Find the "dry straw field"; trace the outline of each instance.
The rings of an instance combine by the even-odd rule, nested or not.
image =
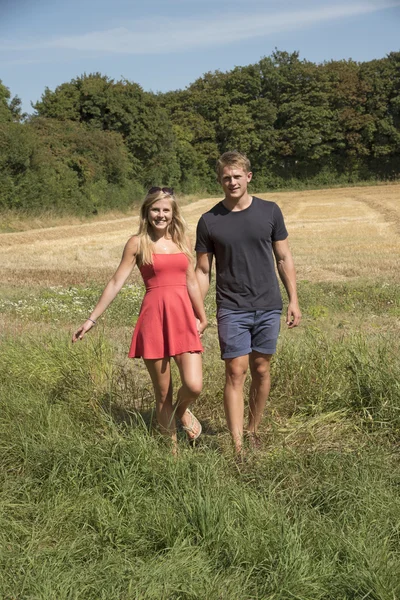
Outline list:
[[[306,279],[312,281],[337,281],[361,279],[396,282],[400,282],[400,185],[390,185],[378,187],[357,187],[341,189],[261,194],[263,198],[277,202],[283,210],[290,236],[291,247],[295,257],[299,280]],[[128,217],[82,224],[67,225],[0,235],[0,285],[78,285],[90,281],[104,282],[117,266],[125,242],[137,229],[137,217]],[[208,198],[183,206],[183,212],[188,222],[193,238],[198,217],[216,202],[217,198]]]

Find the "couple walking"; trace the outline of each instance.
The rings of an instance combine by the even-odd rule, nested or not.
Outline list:
[[[117,295],[136,264],[145,282],[146,291],[133,335],[129,356],[144,359],[154,387],[157,420],[162,433],[169,437],[176,449],[176,419],[180,420],[189,440],[196,440],[201,433],[201,424],[189,409],[202,391],[201,336],[208,325],[203,302],[209,288],[213,257],[216,261],[216,292],[218,333],[222,358],[225,362],[224,408],[235,451],[240,454],[245,436],[252,447],[258,444],[257,432],[270,390],[270,364],[279,333],[282,303],[275,265],[288,295],[286,323],[289,328],[297,327],[301,318],[297,296],[295,271],[282,213],[277,205],[250,195],[247,189],[252,177],[250,164],[246,156],[235,151],[224,153],[217,162],[217,176],[225,195],[224,199],[201,217],[197,227],[196,251],[197,255],[196,269],[192,267],[190,242],[172,189],[155,187],[149,190],[141,207],[139,232],[126,243],[121,262],[87,321],[73,334],[73,341],[81,340]],[[249,401],[249,420],[245,430],[243,389],[248,368],[252,378]],[[174,404],[170,365],[171,356],[175,359],[180,374],[181,384]]]

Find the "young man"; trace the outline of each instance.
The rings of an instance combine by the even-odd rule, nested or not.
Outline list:
[[[196,245],[197,257],[196,273],[203,297],[208,293],[213,257],[216,257],[216,292],[218,331],[222,358],[225,362],[226,376],[224,394],[224,405],[227,422],[237,454],[241,452],[244,432],[244,410],[243,387],[249,365],[252,378],[249,401],[249,420],[245,434],[252,448],[259,447],[257,432],[270,389],[270,362],[275,350],[279,332],[282,301],[278,282],[275,271],[275,262],[289,299],[286,320],[288,328],[297,327],[301,318],[297,295],[295,269],[287,239],[288,235],[280,209],[276,203],[262,200],[249,194],[247,187],[253,176],[248,158],[236,151],[224,153],[217,162],[218,178],[226,197],[201,217],[198,224]]]

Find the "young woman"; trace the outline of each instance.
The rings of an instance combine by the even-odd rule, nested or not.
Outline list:
[[[133,358],[142,357],[152,380],[156,402],[156,414],[161,432],[171,438],[174,449],[176,445],[176,417],[180,420],[189,440],[196,440],[201,432],[201,424],[189,410],[189,405],[196,400],[202,390],[202,362],[201,353],[203,349],[200,338],[207,325],[203,302],[192,264],[190,244],[186,234],[186,228],[172,189],[153,187],[148,192],[141,207],[139,231],[126,244],[120,264],[106,287],[90,316],[73,335],[72,342],[80,341],[115,298],[136,264],[145,282],[146,291],[133,335],[129,356]],[[180,373],[181,385],[174,405],[170,363],[171,356],[176,362]]]

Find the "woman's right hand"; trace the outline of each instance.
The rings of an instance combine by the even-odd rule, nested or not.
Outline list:
[[[198,319],[196,319],[197,324],[197,328],[200,338],[203,335],[204,331],[208,325],[208,324],[207,320],[202,321]]]
[[[82,340],[84,336],[91,328],[95,326],[95,324],[90,319],[86,320],[84,324],[79,327],[72,337],[72,343],[73,343],[79,340]]]

